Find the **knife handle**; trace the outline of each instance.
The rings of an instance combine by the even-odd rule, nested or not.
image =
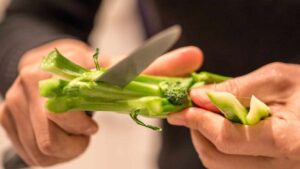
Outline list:
[[[7,149],[4,153],[3,158],[3,165],[4,169],[29,169],[29,165],[19,156],[13,148],[11,148]]]

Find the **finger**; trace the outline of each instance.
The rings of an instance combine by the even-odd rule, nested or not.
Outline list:
[[[207,91],[223,91],[231,93],[237,97],[244,106],[249,106],[250,98],[253,94],[254,95],[261,100],[266,103],[271,103],[275,100],[280,102],[284,100],[288,94],[287,92],[291,91],[290,88],[293,87],[290,81],[287,76],[283,74],[282,65],[277,63],[273,63],[265,66],[257,70],[246,75],[235,78],[218,84],[206,86],[193,89],[190,94],[193,101],[195,103],[199,106],[209,110],[212,110],[214,107],[210,102],[209,98],[207,96]]]
[[[19,66],[19,70],[20,70],[25,67],[34,63],[36,63],[40,64],[41,61],[44,56],[46,56],[52,51],[56,48],[57,49],[66,57],[76,63],[86,68],[95,68],[95,65],[92,57],[95,52],[91,47],[84,43],[76,40],[68,39],[60,39],[30,50],[23,55],[21,60],[20,61]],[[102,54],[100,50],[99,62],[101,66],[106,67],[110,65],[110,58],[107,56],[102,56]]]
[[[195,71],[202,65],[203,59],[203,55],[200,49],[196,47],[190,46],[188,47],[184,47],[170,52],[164,55],[159,58],[144,71],[144,73],[153,75],[170,76],[183,76]]]
[[[239,168],[247,169],[251,169],[255,168],[260,169],[267,169],[272,168],[272,158],[270,158],[259,156],[249,156],[235,155],[225,154],[219,151],[218,150],[214,145],[197,131],[195,130],[191,130],[192,140],[195,148],[198,153],[200,158],[203,163],[207,168],[222,169],[235,169],[233,168],[241,169]]]
[[[4,103],[0,105],[0,122],[3,127],[6,131],[6,133],[8,136],[14,147],[14,148],[23,160],[27,162],[26,163],[30,165],[34,164],[34,162],[32,160],[25,151],[25,150],[20,141],[18,135],[15,125],[15,123],[12,118],[10,113],[7,108],[5,104]]]
[[[60,46],[58,49],[62,55],[71,60],[75,63],[86,68],[91,69],[96,67],[93,59],[93,55],[94,55],[96,51],[89,47],[87,48],[80,48],[74,49],[74,47],[66,46]],[[100,50],[99,54],[98,59],[99,64],[104,67],[108,67],[110,64],[110,59],[108,56],[104,55],[103,56]],[[51,50],[53,50],[52,48]]]
[[[30,117],[32,123],[34,131],[39,148],[44,154],[61,158],[73,158],[84,152],[88,145],[89,141],[89,137],[81,135],[71,135],[60,128],[56,124],[51,121],[47,119],[47,111],[43,107],[43,101],[39,100],[34,100],[30,99],[33,100],[29,103]]]
[[[68,112],[57,114],[49,112],[48,115],[47,113],[49,119],[59,126],[61,128],[68,133],[80,135],[80,134],[87,135],[87,136],[95,134],[98,130],[98,126],[96,122],[84,112]]]
[[[47,113],[48,118],[50,119],[56,124],[68,133],[73,134],[78,134],[91,135],[97,132],[98,128],[98,126],[95,121],[83,112],[72,112],[68,113],[57,114],[51,113]],[[25,87],[28,92],[28,94],[40,99],[42,99],[41,98],[38,92],[38,81],[39,79],[43,79],[49,76],[45,73],[43,73],[39,71],[39,66],[33,66],[29,68],[24,68],[21,73],[21,77]],[[43,101],[45,100],[44,98]]]
[[[24,91],[20,83],[20,79],[18,78],[14,83],[13,85],[7,93],[6,98],[7,104],[11,113],[12,113],[12,119],[17,123],[15,123],[20,142],[24,148],[25,151],[33,162],[32,166],[33,165],[43,166],[47,166],[58,163],[59,162],[66,161],[66,159],[62,159],[45,155],[40,151],[36,142],[32,126],[30,122],[30,120],[26,98],[24,94]]]
[[[212,91],[216,91],[216,84],[211,84],[213,85],[207,85],[200,88],[193,88],[190,92],[189,94],[193,102],[194,103],[198,106],[202,108],[204,108],[213,112],[220,113],[220,111],[210,100],[207,94],[207,92]]]
[[[250,126],[235,124],[224,118],[221,115],[213,113],[203,109],[197,108],[189,108],[180,113],[174,113],[168,117],[168,123],[175,125],[183,125],[192,129],[197,130],[200,132],[217,147],[217,149],[224,153],[230,154],[245,155],[260,155],[265,156],[276,157],[281,155],[281,148],[279,148],[275,140],[276,136],[276,131],[274,127],[280,125],[284,125],[284,121],[278,118],[270,118],[266,119],[255,125]]]
[[[71,135],[63,130],[54,123],[48,119],[48,113],[44,107],[44,99],[41,98],[38,91],[38,79],[43,79],[43,75],[36,70],[32,69],[23,69],[22,73],[22,83],[24,87],[28,102],[30,115],[30,118],[34,131],[39,148],[43,153],[50,156],[54,156],[60,158],[73,158],[77,156],[82,153],[87,147],[89,143],[89,137],[81,135]],[[75,114],[69,118],[72,118],[77,115]],[[81,121],[77,122],[81,124]]]

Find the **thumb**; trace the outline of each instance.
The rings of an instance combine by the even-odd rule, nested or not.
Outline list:
[[[192,89],[190,93],[193,102],[198,106],[214,112],[219,112],[219,111],[210,100],[208,96],[207,97],[207,92],[212,91],[219,91],[228,92],[234,95],[241,101],[243,105],[247,105],[247,99],[251,96],[248,91],[245,91],[244,87],[241,83],[241,78],[235,78],[226,81],[222,83],[216,84],[207,85],[202,87]],[[242,88],[245,93],[240,93]]]
[[[190,95],[194,103],[200,107],[213,111],[218,112],[217,108],[211,103],[207,95],[207,91],[221,91],[228,92],[236,96],[239,101],[245,106],[249,106],[250,99],[252,95],[254,95],[265,103],[269,103],[275,100],[278,100],[278,97],[283,97],[286,90],[284,88],[289,87],[285,84],[284,86],[282,83],[281,75],[281,70],[276,70],[272,64],[269,64],[255,71],[240,77],[234,78],[218,84],[208,85],[201,87],[193,89],[190,93]]]
[[[188,47],[183,47],[172,51],[163,55],[153,62],[143,73],[148,74],[162,76],[183,76],[195,71],[202,65],[203,60],[203,56],[202,52],[199,48],[192,46],[186,46]]]

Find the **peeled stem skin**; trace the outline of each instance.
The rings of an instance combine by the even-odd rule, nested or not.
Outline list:
[[[234,122],[242,123],[243,124],[247,124],[246,115],[247,117],[247,111],[245,107],[237,100],[235,96],[227,92],[208,92],[207,94],[212,103],[223,113],[226,118]]]
[[[263,119],[269,116],[271,111],[269,107],[264,103],[258,99],[253,95],[251,98],[250,105],[250,109],[248,114],[246,118],[247,118],[247,123],[248,125],[252,125],[256,124]]]
[[[82,67],[81,66],[74,63],[68,59],[63,56],[56,48],[54,51],[50,52],[48,56],[44,57],[41,67],[42,69],[53,73],[62,77],[66,79],[71,79],[80,76],[84,73],[89,72],[89,70]]]
[[[264,103],[258,99],[254,96],[251,97],[249,112],[247,110],[238,100],[235,96],[229,93],[225,92],[208,92],[207,94],[212,103],[223,113],[226,118],[234,122],[243,123],[241,124],[250,125],[254,125],[256,124],[263,119],[269,116],[270,114],[270,108]]]

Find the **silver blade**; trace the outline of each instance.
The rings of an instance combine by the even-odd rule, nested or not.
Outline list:
[[[130,82],[135,79],[138,75],[150,65],[153,61],[164,53],[174,45],[179,38],[181,33],[181,26],[175,25],[161,32],[147,40],[144,45],[140,47],[132,53],[127,57],[111,68],[101,76],[96,79],[96,81],[101,81],[119,86],[123,88]]]

